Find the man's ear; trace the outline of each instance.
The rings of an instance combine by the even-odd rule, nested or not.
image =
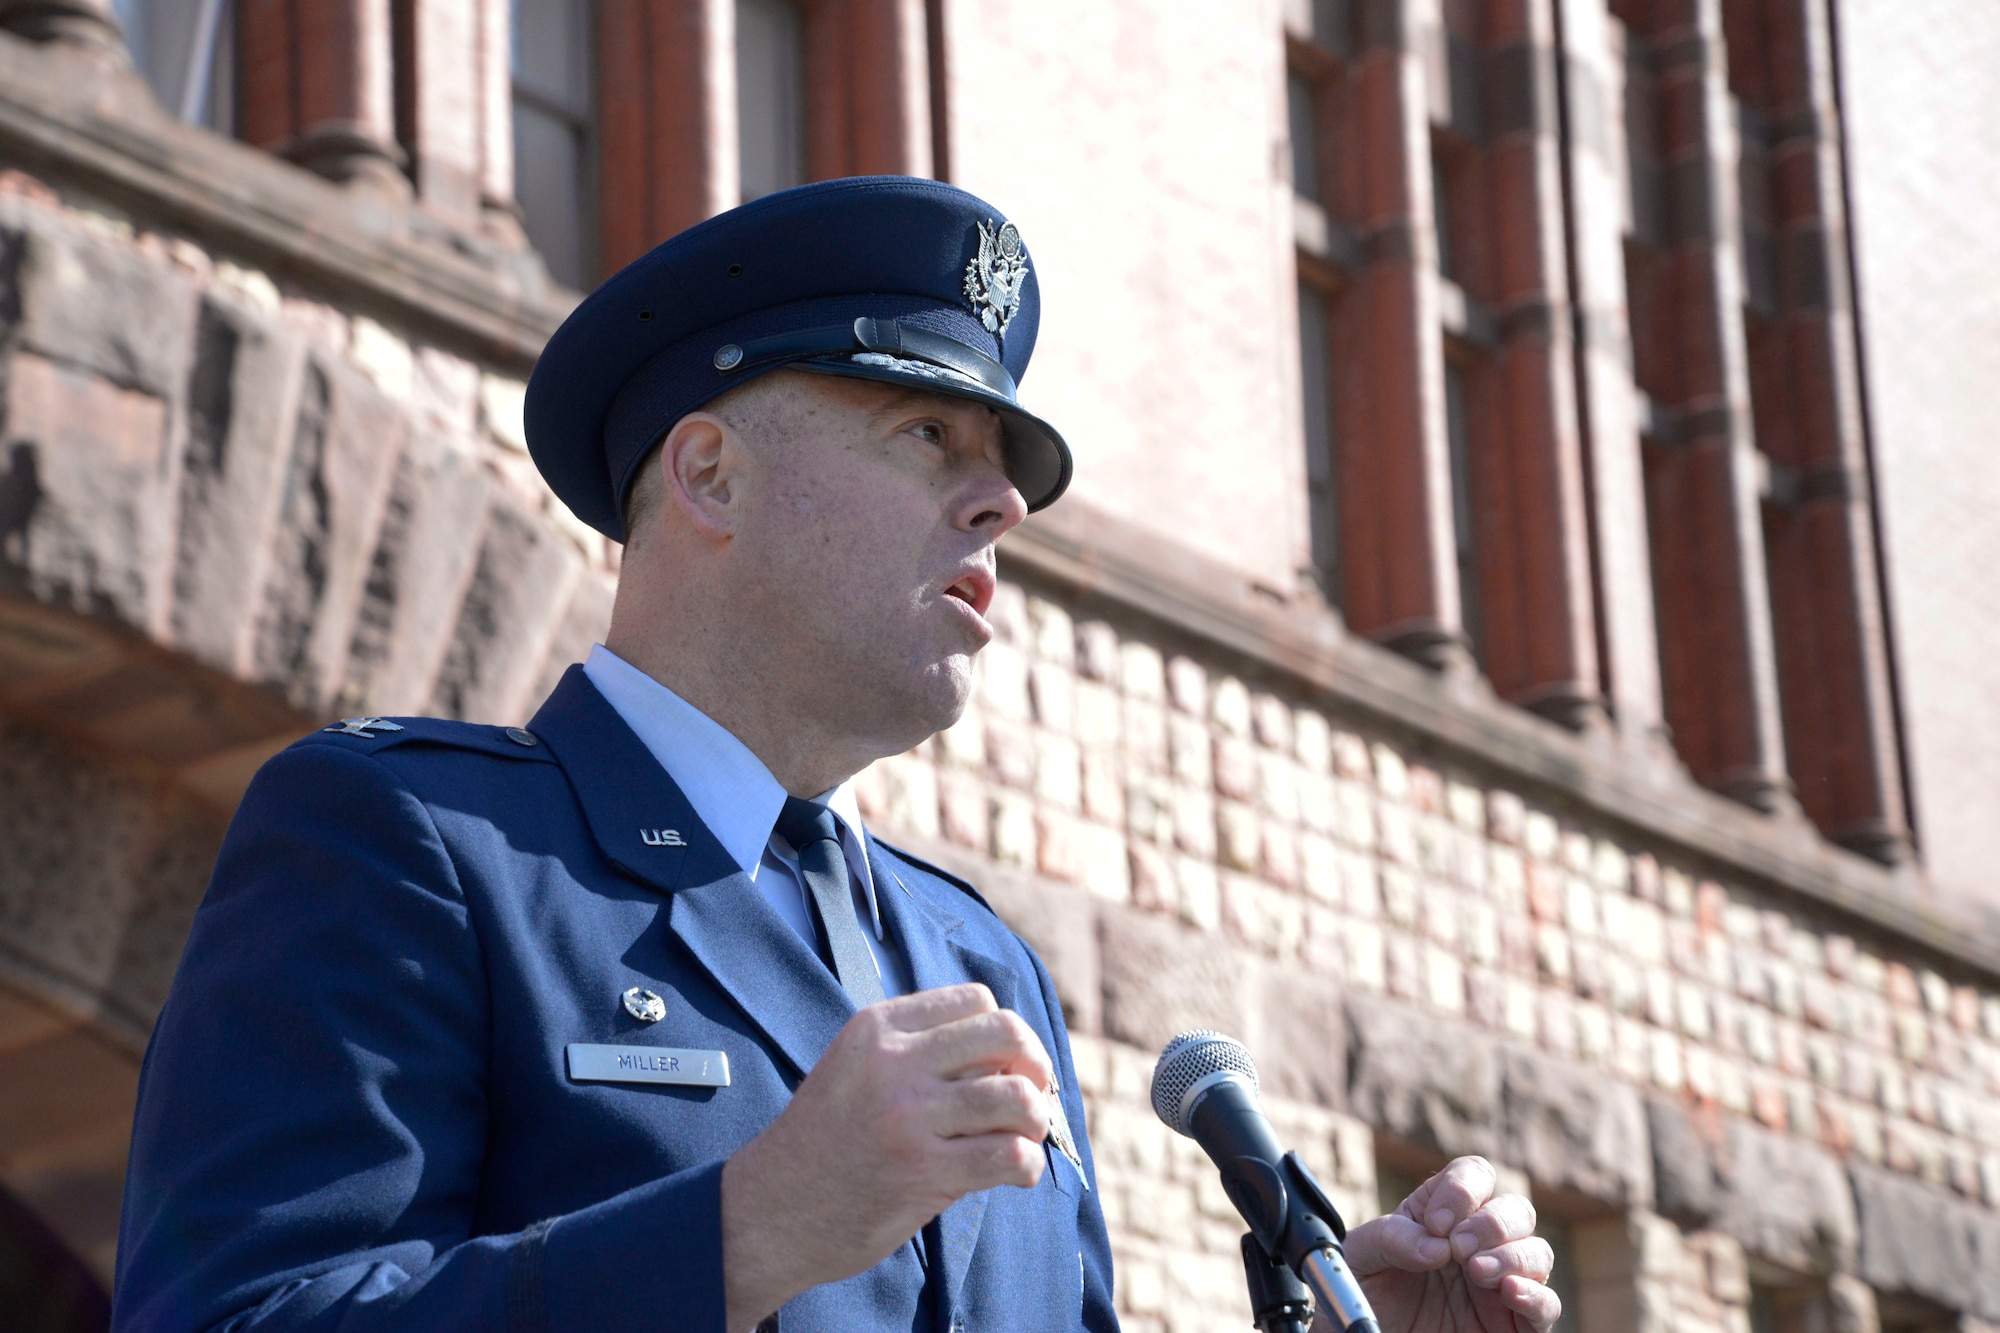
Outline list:
[[[676,508],[697,534],[719,544],[734,536],[739,518],[745,453],[742,440],[728,423],[710,413],[696,412],[680,418],[662,442],[658,465],[663,470],[667,505]]]

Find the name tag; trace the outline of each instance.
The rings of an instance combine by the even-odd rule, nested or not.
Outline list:
[[[724,1088],[730,1085],[728,1058],[724,1051],[573,1043],[565,1047],[569,1077],[576,1081],[665,1084]]]

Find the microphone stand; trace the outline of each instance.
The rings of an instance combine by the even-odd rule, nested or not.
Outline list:
[[[1253,1309],[1259,1300],[1259,1272],[1247,1253],[1253,1244],[1260,1258],[1283,1269],[1288,1280],[1310,1291],[1314,1303],[1338,1333],[1382,1333],[1343,1252],[1345,1228],[1336,1209],[1296,1152],[1285,1152],[1276,1168],[1259,1157],[1239,1156],[1221,1162],[1223,1188],[1252,1229],[1245,1245],[1246,1274],[1250,1282]],[[1231,1084],[1218,1091],[1234,1091]]]
[[[1253,1233],[1245,1232],[1240,1243],[1254,1325],[1262,1333],[1309,1333],[1316,1309],[1308,1289],[1284,1262],[1267,1255]]]

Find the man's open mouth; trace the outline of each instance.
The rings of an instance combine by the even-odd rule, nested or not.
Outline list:
[[[945,588],[946,595],[964,601],[977,613],[983,617],[993,598],[996,580],[992,574],[982,569],[969,572]]]

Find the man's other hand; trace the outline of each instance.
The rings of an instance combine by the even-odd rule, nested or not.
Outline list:
[[[985,985],[967,984],[907,995],[865,1008],[844,1026],[778,1119],[726,1163],[720,1188],[728,1329],[748,1330],[802,1290],[861,1272],[884,1259],[964,1195],[1003,1185],[1032,1187],[1044,1169],[1052,1063],[1037,1035],[1016,1013],[999,1009]]]
[[[1356,1227],[1345,1239],[1346,1255],[1386,1333],[1547,1333],[1561,1313],[1560,1300],[1546,1284],[1554,1257],[1549,1243],[1533,1235],[1536,1211],[1523,1195],[1497,1194],[1498,1177],[1492,1164],[1479,1156],[1456,1159],[1409,1195],[1395,1212]]]

